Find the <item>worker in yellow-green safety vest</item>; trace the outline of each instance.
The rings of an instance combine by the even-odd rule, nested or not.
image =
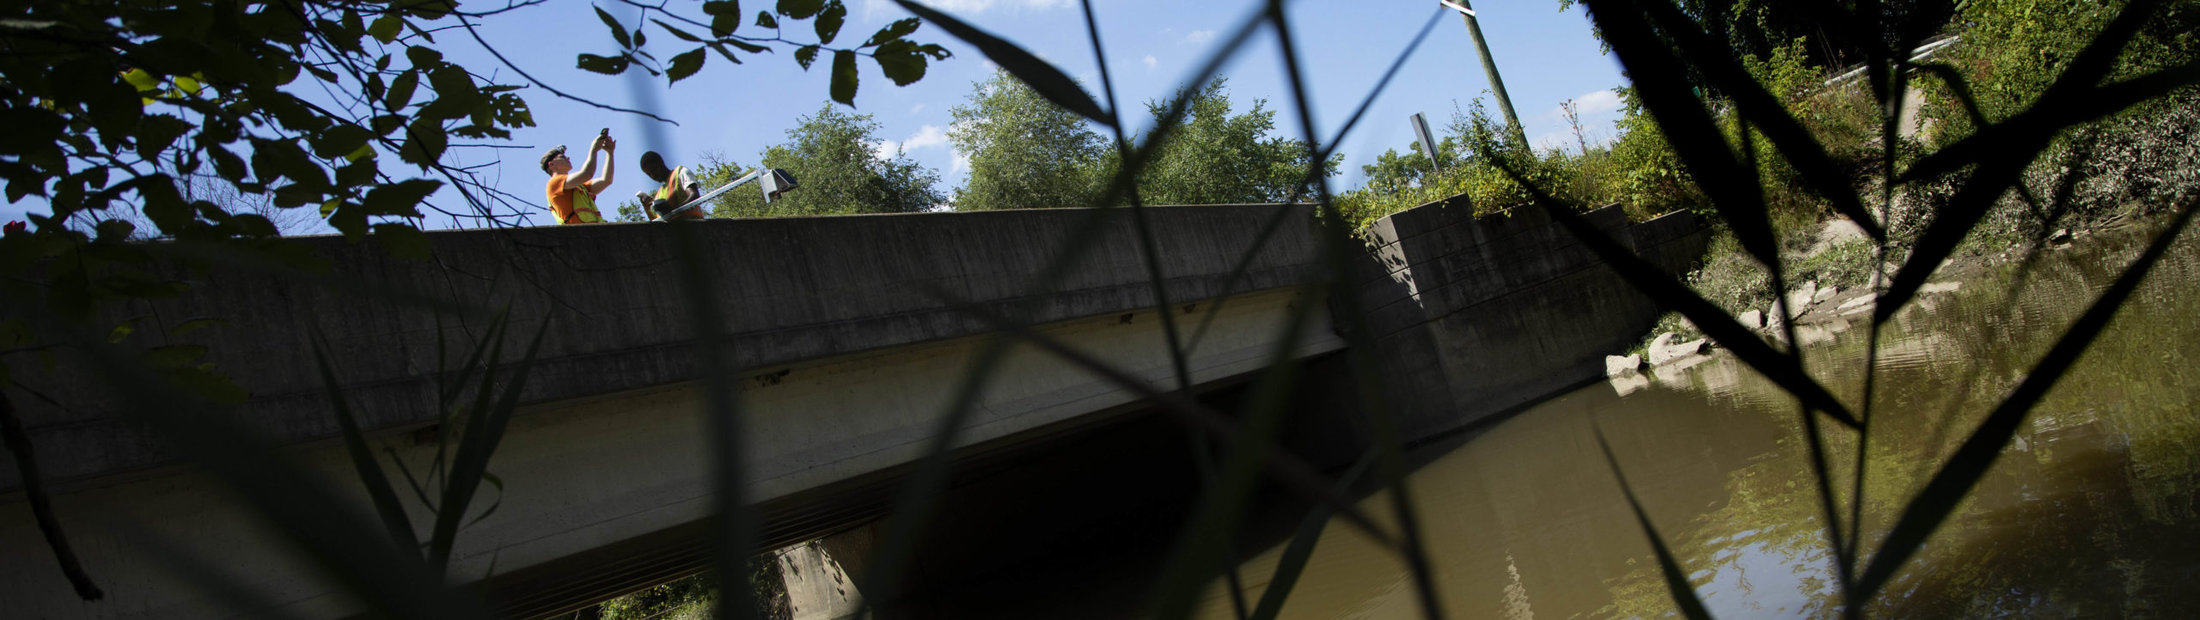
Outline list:
[[[699,183],[690,178],[684,166],[668,169],[662,157],[655,151],[644,152],[639,165],[645,176],[661,184],[656,192],[638,192],[636,197],[650,220],[664,220],[669,213],[692,201],[701,194]],[[670,220],[683,221],[703,220],[705,216],[704,210],[699,207],[671,215]]]
[[[608,128],[591,142],[589,154],[577,172],[565,154],[566,147],[562,145],[552,148],[543,155],[540,166],[550,177],[546,187],[546,198],[553,215],[560,224],[576,224],[599,223],[604,222],[594,198],[613,183],[615,141],[608,136]],[[598,150],[605,154],[602,179],[593,179]]]

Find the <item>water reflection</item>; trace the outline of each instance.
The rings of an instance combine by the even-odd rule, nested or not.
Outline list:
[[[1424,466],[1410,479],[1447,612],[1465,618],[1659,617],[1675,613],[1657,564],[1596,445],[1591,425],[1601,425],[1636,491],[1713,614],[1725,617],[1823,617],[1839,613],[1839,597],[1795,400],[1745,367],[1724,355],[1692,368],[1599,385],[1565,395],[1489,429]],[[2200,590],[2187,586],[2200,570],[2195,491],[2200,488],[2200,426],[2190,404],[2200,400],[2187,343],[2200,342],[2199,253],[2187,242],[2162,265],[2072,373],[2058,384],[1965,504],[1871,605],[1871,616],[2185,616],[2200,608]],[[2017,384],[2059,333],[2136,254],[2136,242],[2108,241],[2086,253],[2056,252],[2038,263],[2014,295],[2015,273],[1986,274],[1903,312],[1882,337],[1863,509],[1865,548],[1874,548],[1910,498],[1993,404]],[[1418,618],[1409,578],[1398,558],[1346,528],[1329,529],[1284,610],[1284,618]],[[1808,332],[1807,366],[1823,383],[1854,403],[1862,393],[1869,325],[1818,326]],[[1281,549],[1254,556],[1242,566],[1249,597],[1259,597]],[[1212,589],[1202,618],[1229,617],[1227,597]],[[1843,504],[1855,463],[1841,455],[1834,464]],[[1831,454],[1852,456],[1855,436],[1836,433]],[[1361,509],[1387,519],[1388,498],[1374,497]]]

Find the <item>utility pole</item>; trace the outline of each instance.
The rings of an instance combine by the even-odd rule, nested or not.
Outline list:
[[[1477,17],[1468,0],[1439,0],[1442,5],[1460,12],[1489,80],[1494,96],[1511,132],[1511,137],[1519,148],[1525,151],[1530,148],[1523,128],[1518,120],[1491,54],[1478,25]]]

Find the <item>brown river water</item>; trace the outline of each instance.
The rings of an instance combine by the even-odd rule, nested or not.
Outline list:
[[[1839,616],[1842,600],[1796,401],[1728,355],[1717,354],[1683,370],[1653,370],[1645,382],[1597,382],[1444,445],[1408,479],[1441,604],[1450,618],[1571,618],[1658,617],[1677,613],[1653,552],[1596,440],[1600,426],[1634,492],[1712,614],[1723,618]],[[2200,608],[2200,403],[2200,247],[2188,233],[2078,364],[2034,411],[1983,481],[1867,608],[1876,617],[2194,617]],[[2081,239],[2082,249],[2046,252],[2026,271],[2010,266],[1957,277],[1961,287],[1911,304],[1881,335],[1863,506],[1865,548],[1873,549],[1939,464],[2139,251],[2144,238]],[[1282,609],[1281,618],[1367,619],[1422,617],[1411,575],[1396,553],[1333,521]],[[1861,403],[1870,331],[1866,312],[1843,324],[1805,329],[1807,369],[1848,403]],[[1272,580],[1283,542],[1240,564],[1246,601],[1257,601]],[[1854,472],[1856,433],[1834,429],[1828,442],[1844,507]],[[1228,592],[1218,583],[1206,595],[1199,618],[1232,618]],[[1379,522],[1391,523],[1390,498],[1377,494],[1359,505]]]

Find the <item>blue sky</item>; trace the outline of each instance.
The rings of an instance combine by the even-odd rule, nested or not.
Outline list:
[[[614,78],[576,69],[576,53],[609,54],[616,46],[586,2],[555,0],[482,21],[483,36],[518,67],[555,88],[614,106],[651,109],[680,123],[677,127],[556,97],[536,87],[523,90],[538,126],[515,130],[510,149],[463,153],[463,164],[481,164],[501,154],[489,177],[503,191],[540,204],[544,176],[535,163],[541,150],[560,143],[581,149],[599,128],[608,127],[620,141],[618,177],[605,202],[652,187],[633,164],[644,150],[658,150],[676,165],[718,153],[752,165],[800,119],[829,102],[827,61],[805,73],[787,53],[755,55],[736,67],[713,55],[698,75],[669,86],[638,71]],[[1527,134],[1537,144],[1572,144],[1571,132],[1556,111],[1561,101],[1576,100],[1592,140],[1610,137],[1618,103],[1608,89],[1623,82],[1615,59],[1602,53],[1579,6],[1563,13],[1555,0],[1500,2],[1486,0],[1475,7]],[[1290,14],[1305,64],[1316,128],[1325,138],[1334,133],[1438,6],[1434,0],[1335,2],[1293,2]],[[1175,91],[1261,3],[1096,0],[1095,9],[1118,99],[1142,127],[1144,103]],[[1405,118],[1422,111],[1438,132],[1453,112],[1489,88],[1461,19],[1449,13],[1341,148],[1346,164],[1333,186],[1341,190],[1361,184],[1360,168],[1388,148],[1407,149],[1413,138]],[[910,38],[946,45],[955,57],[933,63],[921,82],[896,88],[866,58],[854,111],[872,115],[881,126],[878,137],[941,174],[943,192],[961,184],[966,175],[945,137],[951,112],[993,68],[981,53],[928,24]],[[931,5],[1005,38],[1063,68],[1100,98],[1099,75],[1078,3],[1066,0],[932,0]],[[1264,33],[1225,67],[1231,98],[1241,112],[1259,98],[1277,112],[1277,135],[1301,137],[1273,35]],[[506,83],[525,83],[461,32],[445,31],[435,46],[456,62]],[[859,40],[886,24],[910,15],[888,0],[848,0],[851,12],[841,40]],[[651,27],[650,50],[663,59],[691,47]],[[641,11],[628,4],[600,0],[593,2],[631,26]],[[33,199],[0,208],[0,216],[16,220],[26,208],[44,211]],[[806,21],[786,30],[790,39],[813,40]],[[770,7],[770,0],[743,2],[749,14]],[[432,199],[457,207],[457,199],[447,191]],[[544,212],[531,223],[549,224]]]

